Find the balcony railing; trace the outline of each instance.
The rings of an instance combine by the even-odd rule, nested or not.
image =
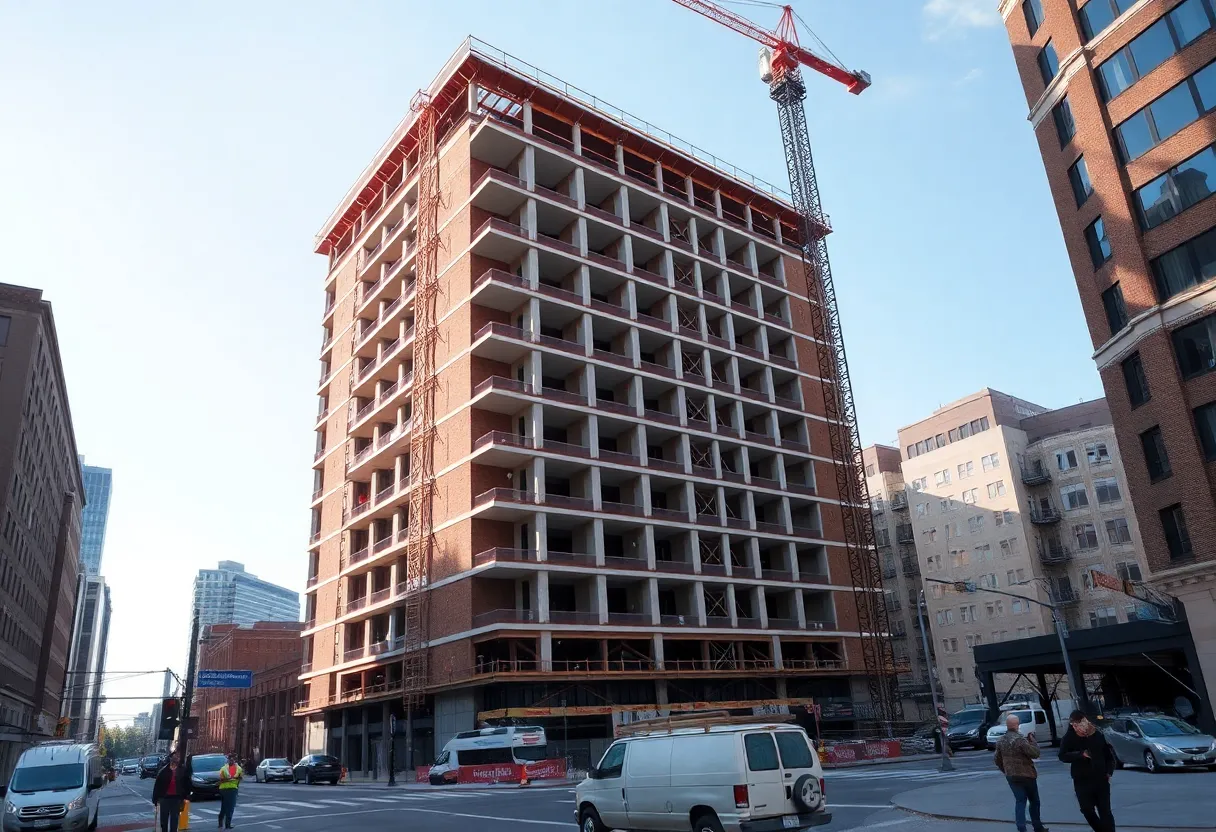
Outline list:
[[[908,500],[906,496],[903,492],[897,492],[892,495],[889,503],[892,510],[906,510],[908,506]]]
[[[1036,486],[1045,484],[1051,481],[1050,473],[1041,465],[1037,465],[1030,468],[1023,467],[1020,473],[1023,484],[1029,486]]]
[[[505,623],[536,623],[538,619],[534,610],[498,609],[474,615],[472,619],[472,626],[476,628]]]
[[[1061,545],[1048,545],[1039,545],[1038,550],[1040,561],[1045,565],[1056,565],[1068,563],[1072,558],[1072,552],[1068,547]]]
[[[1029,513],[1032,524],[1039,525],[1045,525],[1054,524],[1060,522],[1061,516],[1058,510],[1053,506],[1032,508]]]
[[[1071,605],[1080,601],[1080,596],[1076,589],[1069,587],[1056,587],[1051,590],[1050,595],[1052,602],[1058,605]]]

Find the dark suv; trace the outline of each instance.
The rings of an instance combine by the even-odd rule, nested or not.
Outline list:
[[[138,764],[140,779],[153,778],[158,774],[160,768],[164,766],[167,760],[166,757],[159,755],[150,755],[140,759]]]
[[[305,756],[293,766],[293,782],[298,783],[302,781],[308,784],[327,782],[333,785],[338,783],[342,772],[342,768],[337,758],[327,755],[315,754]]]

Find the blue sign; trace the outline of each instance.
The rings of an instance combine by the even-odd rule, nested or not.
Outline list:
[[[200,670],[197,675],[196,688],[213,688],[246,689],[252,687],[252,681],[253,671],[247,670]]]

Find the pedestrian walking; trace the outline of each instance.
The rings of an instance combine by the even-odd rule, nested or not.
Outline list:
[[[997,741],[994,759],[995,766],[1005,775],[1015,799],[1015,822],[1018,832],[1026,832],[1026,810],[1029,803],[1030,817],[1034,832],[1050,832],[1041,819],[1041,806],[1037,780],[1037,770],[1034,760],[1040,758],[1041,754],[1033,730],[1028,738],[1021,735],[1019,718],[1011,713],[1006,718],[1006,733]]]
[[[1075,710],[1069,716],[1069,728],[1061,742],[1059,760],[1070,763],[1074,789],[1080,810],[1094,832],[1115,832],[1116,828],[1110,804],[1111,796],[1110,784],[1115,770],[1115,756],[1105,738],[1089,720],[1083,711]]]
[[[179,817],[184,801],[189,798],[190,780],[185,767],[181,765],[179,755],[176,751],[171,754],[167,765],[160,769],[154,782],[151,799],[159,818],[158,826],[161,832],[177,832],[179,825]]]
[[[218,828],[233,829],[232,823],[239,787],[244,771],[237,761],[236,754],[230,753],[227,757],[227,764],[222,767],[219,773],[219,787],[221,802],[221,807],[218,819]]]

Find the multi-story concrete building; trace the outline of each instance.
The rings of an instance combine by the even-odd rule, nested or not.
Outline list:
[[[252,624],[215,624],[210,627],[199,649],[198,666],[200,670],[249,670],[258,673],[287,662],[295,665],[297,677],[302,643],[300,637],[302,626],[299,621],[259,621]],[[237,749],[239,734],[249,726],[241,726],[238,715],[239,703],[254,696],[252,690],[197,688],[190,712],[199,717],[198,740],[191,746],[197,751],[229,752]]]
[[[1216,679],[1216,552],[1201,543],[1216,534],[1216,501],[1213,497],[1216,453],[1216,292],[1216,201],[1206,198],[1214,191],[1216,106],[1216,5],[1210,0],[1090,0],[1084,4],[1057,0],[1003,0],[1001,6],[1073,269],[1120,447],[1126,454],[1129,483],[1143,533],[1149,580],[1184,603],[1204,676]]]
[[[1138,618],[1139,610],[1132,598],[1092,585],[1091,569],[1137,581],[1143,572],[1143,550],[1108,409],[1102,399],[1052,410],[987,388],[936,410],[931,416],[899,431],[912,528],[925,577],[976,583],[977,593],[958,593],[941,584],[926,582],[925,586],[940,679],[951,707],[982,700],[971,651],[974,645],[1054,633],[1050,611],[1038,605],[982,591],[988,587],[1057,603],[1070,629],[1108,625]]]
[[[300,616],[300,600],[297,592],[261,579],[246,571],[243,564],[233,561],[220,561],[215,569],[200,569],[193,584],[193,602],[200,615],[200,632],[214,624],[238,624],[249,625],[259,621],[298,621]]]
[[[96,739],[112,608],[109,587],[102,576],[81,574],[77,596],[71,655],[61,715],[71,720],[65,735],[88,742]]]
[[[930,670],[935,650],[933,642],[929,642],[929,656],[925,652],[918,614],[922,586],[920,566],[901,466],[902,458],[899,448],[878,444],[865,448],[863,454],[868,490],[871,500],[876,543],[882,563],[882,575],[893,645],[893,653],[898,663],[909,668],[908,672],[899,674],[898,686],[906,719],[929,719],[933,717],[930,685],[933,680]]]
[[[430,600],[416,632],[430,652],[424,703],[412,712],[418,756],[482,718],[527,713],[589,741],[610,737],[613,719],[706,701],[763,704],[817,698],[830,724],[850,724],[868,698],[823,401],[795,214],[781,193],[644,123],[596,103],[534,68],[475,41],[459,49],[427,91],[437,108],[438,214],[438,278],[436,307],[434,428],[421,441],[434,449],[434,560],[422,577]],[[406,629],[411,447],[420,380],[414,376],[418,200],[418,119],[407,116],[323,227],[316,250],[328,255],[307,595],[304,674],[310,750],[333,750],[357,768],[401,701]]]
[[[0,779],[6,779],[21,750],[30,743],[53,735],[59,715],[72,631],[77,582],[84,491],[52,311],[40,290],[0,284],[0,681]]]
[[[113,475],[112,469],[86,465],[82,455],[80,459],[86,496],[86,501],[82,511],[82,538],[80,550],[81,572],[88,575],[99,575],[104,548]]]

